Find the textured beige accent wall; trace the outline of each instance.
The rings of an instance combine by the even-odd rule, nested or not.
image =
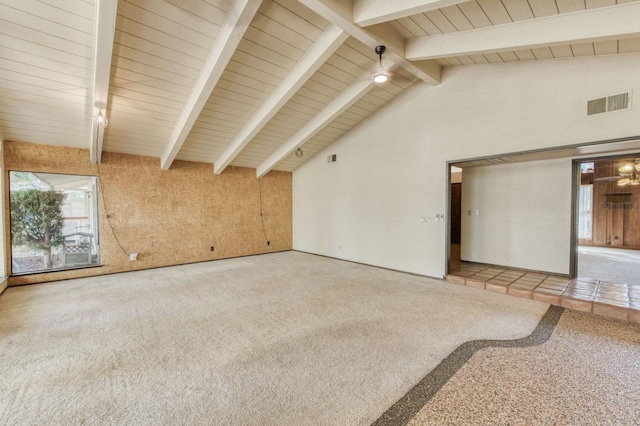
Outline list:
[[[272,171],[260,180],[256,178],[255,169],[229,167],[220,175],[213,174],[213,164],[175,161],[170,170],[161,170],[159,160],[155,158],[105,152],[99,167],[90,163],[88,150],[14,142],[4,142],[5,171],[25,171],[90,175],[99,176],[103,195],[99,197],[101,257],[102,266],[91,268],[9,277],[10,286],[195,262],[287,250],[292,249],[292,173]],[[8,194],[8,175],[5,190],[6,245],[10,257]],[[260,186],[262,190],[263,231],[260,214]],[[128,253],[138,252],[138,260],[130,262]],[[109,214],[112,230],[105,215],[105,203]],[[124,249],[120,248],[114,236],[114,231]]]

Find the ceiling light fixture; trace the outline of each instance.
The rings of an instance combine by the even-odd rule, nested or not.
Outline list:
[[[636,185],[640,185],[640,160],[636,160],[632,163],[625,164],[618,168],[619,175],[621,176],[617,183],[618,186]]]
[[[298,158],[302,158],[304,154],[303,150],[300,148],[298,148],[295,152],[295,156]]]
[[[102,114],[102,110],[100,110],[98,114],[94,117],[93,122],[96,125],[102,128],[106,128],[108,124],[108,120],[105,115]]]
[[[379,56],[379,65],[374,76],[374,81],[377,83],[382,83],[388,81],[388,74],[382,65],[382,54],[386,51],[386,47],[384,45],[380,45],[375,47],[375,51]]]

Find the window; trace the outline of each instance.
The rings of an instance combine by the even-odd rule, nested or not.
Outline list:
[[[592,216],[593,194],[593,185],[580,185],[579,204],[579,232],[578,239],[592,239]]]
[[[580,164],[581,172],[582,173],[593,173],[594,171],[594,162],[584,162]]]
[[[11,247],[12,275],[91,266],[99,264],[99,244],[97,210],[97,178],[92,176],[53,174],[12,171],[9,175],[10,179]]]

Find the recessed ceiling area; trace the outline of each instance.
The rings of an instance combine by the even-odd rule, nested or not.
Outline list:
[[[155,157],[164,170],[177,160],[212,163],[217,175],[228,166],[255,168],[259,177],[273,170],[292,171],[416,84],[443,85],[442,68],[454,66],[640,53],[640,3],[611,0],[579,2],[564,0],[481,0],[475,1],[359,0],[349,1],[309,0],[41,0],[34,1],[0,0],[0,132],[6,140],[89,149],[92,161],[99,162],[103,151]],[[372,80],[380,61],[390,76],[389,81],[376,85]],[[102,112],[108,120],[107,128],[97,128],[93,117]],[[380,58],[374,48],[387,46]]]

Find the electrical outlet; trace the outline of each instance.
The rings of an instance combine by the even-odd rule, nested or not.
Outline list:
[[[129,257],[130,261],[134,261],[137,260],[138,253],[130,253]]]
[[[211,246],[210,249],[211,252],[215,251],[214,250],[214,246]]]

